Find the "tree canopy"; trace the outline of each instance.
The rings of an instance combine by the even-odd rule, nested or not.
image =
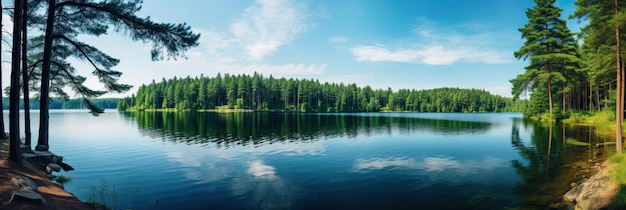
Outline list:
[[[526,107],[525,100],[515,100],[492,94],[484,90],[474,89],[442,88],[427,90],[401,89],[395,92],[390,89],[373,89],[369,86],[359,87],[355,84],[350,84],[321,82],[311,79],[294,79],[267,77],[256,73],[252,75],[218,75],[214,77],[199,77],[173,78],[140,86],[137,93],[118,102],[118,110],[172,109],[185,110],[214,109],[221,106],[238,109],[275,110],[284,110],[312,112],[367,112],[390,111],[441,112],[500,112],[521,111]]]

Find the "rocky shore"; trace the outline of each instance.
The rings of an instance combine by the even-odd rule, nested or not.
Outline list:
[[[573,185],[574,187],[565,194],[563,198],[565,202],[576,210],[586,210],[605,209],[609,208],[617,193],[618,187],[612,180],[610,171],[612,167],[606,160],[605,162],[599,165],[600,170],[595,174],[580,184]]]
[[[93,209],[93,207],[81,201],[72,194],[64,190],[62,186],[57,183],[50,180],[44,171],[45,169],[33,165],[25,161],[21,165],[7,161],[8,155],[7,149],[8,145],[8,140],[0,140],[0,209],[23,210],[64,210]]]

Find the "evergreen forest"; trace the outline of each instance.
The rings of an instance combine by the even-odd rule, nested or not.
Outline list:
[[[369,86],[359,87],[355,84],[331,83],[310,79],[294,79],[266,77],[260,74],[248,75],[222,75],[218,73],[215,77],[194,77],[162,79],[162,81],[140,86],[136,94],[120,100],[118,104],[118,110],[147,110],[164,109],[187,110],[201,110],[225,108],[232,109],[244,109],[278,111],[321,112],[369,112],[392,111],[431,112],[520,112],[527,106],[526,100],[515,100],[490,93],[484,90],[475,89],[441,88],[427,90],[401,89],[394,91],[390,89],[373,89]]]
[[[49,109],[89,109],[89,105],[81,98],[69,99],[69,100],[62,98],[52,98],[48,105]],[[96,98],[89,101],[94,105],[100,108],[105,109],[116,109],[119,98]],[[38,99],[34,99],[30,98],[29,101],[29,108],[37,110],[40,109],[40,104]],[[24,103],[23,99],[20,99],[19,106],[20,109],[24,109]],[[3,104],[3,109],[9,109],[9,104]],[[8,98],[4,97],[3,100],[8,102]]]

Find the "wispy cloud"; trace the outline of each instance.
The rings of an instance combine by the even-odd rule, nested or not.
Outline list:
[[[338,43],[341,42],[347,42],[348,40],[348,38],[343,36],[335,36],[337,37],[333,37],[329,40],[332,42]]]
[[[290,0],[257,0],[255,4],[245,9],[242,15],[231,24],[230,31],[234,36],[243,46],[249,59],[254,60],[261,60],[265,57],[277,51],[283,45],[292,41],[296,36],[312,26],[307,21],[306,6]]]
[[[416,35],[409,41],[404,41],[399,44],[393,45],[359,45],[349,49],[357,61],[368,62],[395,62],[420,63],[430,65],[450,65],[461,61],[477,63],[486,63],[490,64],[511,62],[509,51],[504,52],[494,47],[491,41],[494,37],[489,33],[473,30],[483,28],[479,26],[460,25],[447,30],[443,30],[432,27],[431,24],[423,23],[421,27],[416,28],[411,31]]]

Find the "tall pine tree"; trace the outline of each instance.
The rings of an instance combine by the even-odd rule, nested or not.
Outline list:
[[[526,68],[526,72],[519,75],[510,82],[513,84],[512,94],[517,98],[522,93],[529,90],[531,91],[539,86],[547,88],[548,107],[551,119],[553,116],[553,94],[557,88],[552,86],[556,83],[563,83],[565,80],[562,70],[565,66],[575,62],[579,58],[569,49],[575,49],[571,33],[567,29],[565,21],[560,18],[561,9],[554,6],[555,0],[535,0],[536,6],[527,10],[526,15],[530,21],[523,27],[519,29],[523,38],[526,39],[525,43],[518,51],[514,52],[514,56],[519,59],[530,59],[530,63]]]

